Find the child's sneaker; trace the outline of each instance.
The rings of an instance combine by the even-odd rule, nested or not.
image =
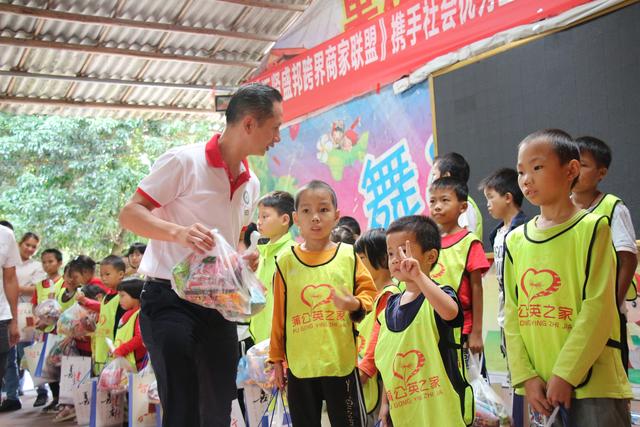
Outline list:
[[[42,412],[48,414],[53,414],[59,412],[60,408],[60,406],[57,399],[54,399],[53,401],[42,409]]]
[[[76,416],[74,407],[70,406],[67,406],[59,412],[56,416],[56,417],[51,421],[57,423],[66,421],[73,420]]]

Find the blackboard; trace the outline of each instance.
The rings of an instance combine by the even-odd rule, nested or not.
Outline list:
[[[531,132],[545,128],[561,128],[574,136],[593,135],[607,142],[613,150],[613,161],[608,175],[600,186],[603,191],[611,192],[622,198],[630,209],[637,234],[640,225],[640,89],[640,3],[636,3],[585,23],[514,48],[434,78],[434,88],[438,153],[453,151],[463,154],[471,166],[470,193],[483,211],[485,248],[491,250],[487,244],[489,232],[497,223],[486,212],[484,195],[476,188],[483,178],[500,167],[515,167],[518,143]],[[525,204],[525,211],[530,214],[538,213],[534,207]]]

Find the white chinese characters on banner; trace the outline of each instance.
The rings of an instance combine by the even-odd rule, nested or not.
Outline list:
[[[358,191],[365,197],[364,209],[369,228],[388,227],[393,220],[403,216],[422,213],[426,206],[420,194],[418,180],[417,167],[411,156],[408,144],[406,139],[402,139],[377,158],[369,154],[365,155],[364,164],[359,178]]]

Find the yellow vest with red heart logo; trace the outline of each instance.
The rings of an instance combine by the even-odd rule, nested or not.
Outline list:
[[[131,316],[126,323],[118,325],[115,337],[114,343],[114,347],[117,348],[126,342],[130,341],[133,337],[135,332],[135,325],[140,311],[138,308]],[[135,356],[134,352],[129,352],[125,357],[132,367],[133,368],[133,372],[137,372],[137,368]]]
[[[356,255],[351,245],[340,243],[337,248],[335,254],[331,260],[321,265],[313,266],[303,263],[296,255],[293,247],[277,258],[276,266],[283,279],[285,290],[285,350],[288,367],[297,378],[311,378],[327,376],[346,376],[355,369],[357,358],[354,326],[347,311],[338,310],[332,301],[332,296],[338,287],[352,293],[355,286]]]
[[[381,326],[375,353],[375,362],[382,378],[389,403],[390,414],[394,427],[442,427],[468,426],[472,424],[474,416],[474,407],[473,392],[465,377],[465,371],[462,365],[462,352],[460,346],[456,346],[457,368],[453,368],[453,372],[447,373],[439,347],[446,338],[441,336],[435,320],[435,313],[431,305],[425,298],[416,316],[406,329],[399,331],[390,331],[387,321],[389,306],[378,318]],[[454,387],[450,375],[455,376],[459,393]],[[400,294],[390,298],[402,298]]]
[[[448,247],[443,247],[440,252],[437,263],[431,272],[430,277],[442,285],[452,287],[457,293],[461,284],[466,268],[468,256],[472,243],[479,240],[475,234],[469,232],[459,241]]]
[[[106,339],[114,340],[115,319],[120,299],[119,295],[116,295],[105,303],[106,297],[103,298],[100,304],[100,311],[95,333],[92,337],[92,354],[94,362],[94,373],[99,374],[105,366],[109,359],[109,348],[107,344]]]
[[[53,283],[49,283],[49,287],[47,288],[44,287],[44,282],[50,281],[50,279],[46,279],[37,283],[36,286],[36,296],[37,300],[36,305],[40,304],[50,298],[56,299],[58,295],[64,281],[63,277],[60,277],[57,281]],[[53,331],[56,325],[54,324],[46,327],[44,330],[45,333],[49,333]]]
[[[541,230],[535,226],[536,218],[510,232],[507,237],[505,255],[505,329],[510,368],[517,393],[524,394],[523,382],[532,376],[528,364],[545,383],[559,370],[574,369],[584,363],[584,358],[577,355],[573,360],[566,359],[566,355],[576,353],[587,335],[598,328],[600,316],[610,316],[605,320],[613,320],[613,325],[607,332],[609,338],[606,347],[597,349],[600,355],[574,387],[574,397],[580,399],[585,398],[608,397],[623,398],[633,396],[620,357],[620,334],[621,329],[615,298],[614,279],[609,283],[594,283],[588,276],[592,268],[615,270],[615,254],[611,244],[609,253],[593,253],[598,227],[608,227],[603,216],[581,211],[565,223]],[[599,305],[597,316],[593,313],[587,318],[580,314],[584,309],[595,310],[593,303],[589,306],[584,305],[585,298],[596,298]]]
[[[388,293],[395,294],[400,293],[400,289],[395,285],[388,285],[378,294],[374,302],[372,311],[368,313],[362,321],[357,325],[358,337],[357,341],[358,357],[360,361],[365,356],[375,321],[375,315],[378,303],[383,294]],[[379,396],[378,375],[376,374],[363,385],[363,392],[367,413],[373,412],[378,405]]]

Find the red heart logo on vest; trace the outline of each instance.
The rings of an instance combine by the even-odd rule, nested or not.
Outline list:
[[[431,278],[436,279],[443,276],[446,270],[445,266],[440,262],[437,262],[435,266],[433,268],[430,274]]]
[[[318,285],[308,285],[303,288],[301,294],[301,298],[302,302],[314,310],[317,306],[330,303],[332,298],[333,293],[333,289],[330,285],[326,284],[320,284]]]
[[[402,380],[406,383],[425,365],[425,357],[422,352],[415,350],[411,350],[404,353],[398,353],[394,359],[393,366],[394,376]]]
[[[520,288],[527,297],[529,303],[535,299],[538,298],[550,295],[557,291],[561,285],[561,280],[559,275],[555,271],[547,269],[537,270],[533,268],[529,268],[522,276],[521,279]]]

